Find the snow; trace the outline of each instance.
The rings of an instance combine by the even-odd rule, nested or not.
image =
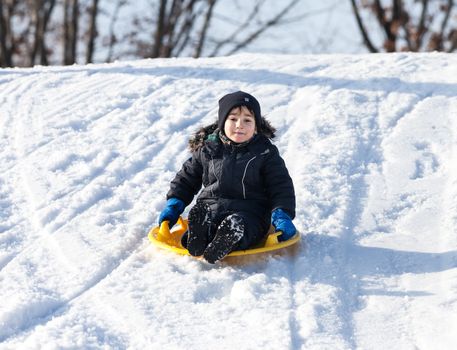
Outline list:
[[[147,60],[98,65],[0,70],[0,349],[454,349],[457,339],[457,55],[447,54],[402,54],[297,56],[246,54],[223,58]],[[165,252],[147,242],[147,232],[157,221],[170,180],[189,156],[186,139],[199,127],[215,121],[218,97],[239,89],[252,93],[260,100],[263,113],[278,130],[276,143],[289,168],[297,193],[297,215],[294,222],[304,236],[300,245],[277,253],[228,259],[213,266],[202,261]]]

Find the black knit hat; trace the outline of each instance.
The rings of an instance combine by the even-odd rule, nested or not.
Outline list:
[[[260,105],[256,98],[249,94],[245,92],[241,91],[236,91],[238,92],[231,93],[224,96],[219,100],[218,123],[218,128],[223,130],[225,121],[229,113],[232,109],[236,107],[245,106],[254,113],[255,120],[257,129],[260,129],[262,122]]]

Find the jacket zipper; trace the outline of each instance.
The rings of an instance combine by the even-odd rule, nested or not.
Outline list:
[[[218,178],[215,170],[214,159],[215,158],[211,157],[211,162],[214,175],[216,179],[216,182],[219,182],[219,179]],[[214,198],[213,186],[211,186],[211,193]]]
[[[245,200],[246,198],[246,193],[244,181],[246,175],[247,169],[249,165],[251,162],[252,161],[257,157],[255,156],[249,160],[246,165],[243,176],[242,180],[243,196]]]

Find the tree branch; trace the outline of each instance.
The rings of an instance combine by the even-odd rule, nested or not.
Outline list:
[[[213,10],[217,0],[208,0],[208,8],[206,12],[205,18],[197,43],[197,45],[194,52],[193,57],[196,58],[200,57],[203,49],[204,44],[206,40],[206,36],[213,13]]]
[[[109,34],[108,53],[105,62],[107,63],[112,61],[114,46],[117,41],[116,36],[114,33],[114,28],[118,18],[121,7],[125,5],[128,2],[125,0],[118,0],[115,7],[113,14],[110,21],[109,30]]]
[[[371,53],[376,53],[380,51],[373,45],[373,44],[369,36],[365,26],[361,18],[360,14],[359,9],[355,1],[356,0],[351,0],[352,9],[354,14],[356,18],[356,21],[363,39],[364,44],[368,49]]]
[[[175,9],[171,15],[170,22],[170,30],[168,34],[168,42],[162,57],[179,56],[175,49],[177,48],[180,53],[186,45],[190,37],[190,36],[196,16],[194,12],[194,6],[198,0],[190,0],[184,7],[181,2],[180,6]],[[177,34],[175,34],[177,30]]]
[[[241,29],[248,27],[248,26],[250,22],[256,15],[259,11],[262,2],[256,2],[256,3],[253,9],[250,14],[246,17],[246,20],[242,23],[225,39],[218,42],[218,43],[209,56],[212,57],[216,56],[224,45],[234,42],[235,37],[243,30]]]

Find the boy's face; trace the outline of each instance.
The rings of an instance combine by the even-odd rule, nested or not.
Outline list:
[[[247,141],[253,137],[256,130],[255,118],[253,114],[249,110],[246,106],[242,106],[240,107],[236,107],[231,110],[225,121],[224,128],[224,132],[227,137],[231,140],[237,143],[241,143]]]

